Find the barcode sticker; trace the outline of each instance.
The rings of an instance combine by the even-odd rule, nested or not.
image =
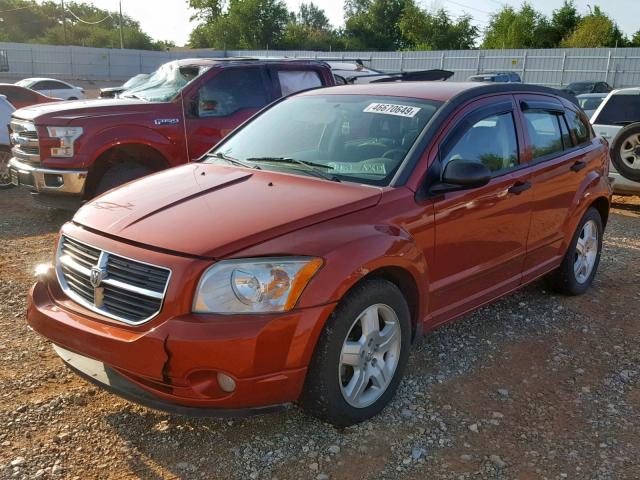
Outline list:
[[[413,118],[422,108],[412,106],[395,104],[377,103],[370,103],[362,112],[371,113],[376,113],[399,116]]]

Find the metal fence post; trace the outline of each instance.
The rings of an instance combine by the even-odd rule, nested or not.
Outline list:
[[[107,53],[108,65],[108,80],[111,80],[111,52],[109,49]]]
[[[564,75],[565,71],[566,59],[567,55],[566,52],[563,52],[563,56],[562,61],[561,71],[560,86],[562,87],[564,84]]]
[[[141,52],[139,54],[139,73],[143,73],[143,56]]]
[[[440,69],[443,70],[444,70],[445,60],[445,53],[446,52],[442,51],[440,61]]]
[[[401,51],[400,54],[400,59],[399,57],[400,63],[400,72],[404,72],[404,51]]]
[[[34,76],[35,74],[35,66],[33,50],[33,46],[30,47],[31,66],[31,75]]]
[[[523,63],[521,71],[521,75],[522,77],[521,79],[523,83],[527,83],[525,82],[526,68],[528,55],[528,51],[525,51],[523,57]]]
[[[608,82],[609,76],[610,67],[611,63],[612,55],[611,51],[609,48],[608,54],[606,67],[605,80],[603,81]]]
[[[481,70],[481,53],[479,50],[477,54],[476,69],[476,73],[479,74]]]
[[[72,47],[69,47],[69,54],[70,68],[71,78],[74,79],[75,79],[74,71],[73,52],[73,51]]]

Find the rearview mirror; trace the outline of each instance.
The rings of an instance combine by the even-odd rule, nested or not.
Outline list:
[[[452,160],[446,165],[440,182],[432,186],[430,190],[432,194],[438,194],[460,190],[480,187],[488,184],[491,179],[491,172],[487,166],[482,163],[476,161],[462,160]]]

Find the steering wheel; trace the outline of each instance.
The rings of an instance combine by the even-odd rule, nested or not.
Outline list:
[[[387,150],[382,156],[383,158],[387,158],[397,160],[401,160],[407,152],[407,150],[406,149],[398,148],[394,148]]]

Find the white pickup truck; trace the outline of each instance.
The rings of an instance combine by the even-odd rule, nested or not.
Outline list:
[[[609,141],[612,164],[610,176],[615,194],[640,195],[640,87],[613,90],[608,95],[591,117],[591,122],[596,134]]]

